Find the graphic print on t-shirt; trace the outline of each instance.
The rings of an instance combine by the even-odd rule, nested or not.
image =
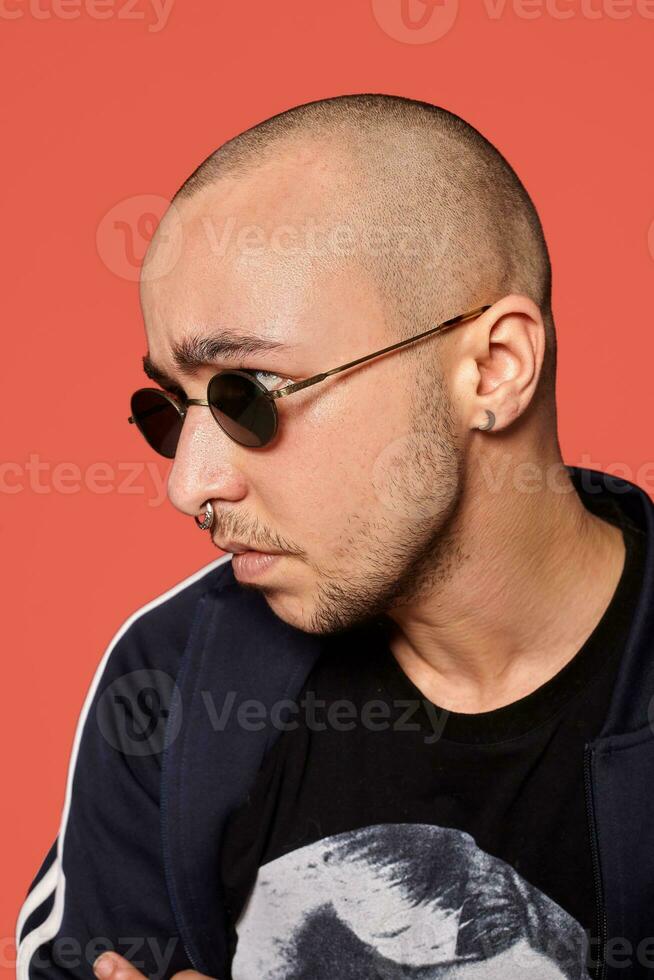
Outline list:
[[[447,978],[453,980],[553,980],[559,978],[586,980],[586,935],[576,920],[537,889],[525,882],[509,864],[480,850],[469,833],[427,824],[383,823],[333,835],[287,853],[259,867],[255,883],[237,923],[238,944],[232,966],[232,980],[368,980],[372,978]]]

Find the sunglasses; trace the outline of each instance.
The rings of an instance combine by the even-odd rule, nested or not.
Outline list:
[[[239,444],[251,448],[260,448],[268,445],[277,433],[279,422],[276,400],[320,382],[331,375],[478,316],[489,309],[491,305],[485,305],[467,313],[456,316],[412,337],[309,378],[277,389],[269,390],[248,370],[226,370],[218,372],[208,382],[207,399],[179,399],[167,392],[156,388],[140,388],[131,397],[131,415],[127,422],[136,425],[151,448],[166,458],[174,458],[188,406],[209,407],[214,419],[227,436]]]

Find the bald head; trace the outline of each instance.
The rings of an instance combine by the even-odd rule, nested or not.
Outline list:
[[[538,396],[554,396],[556,344],[551,307],[551,267],[540,219],[520,179],[499,151],[472,126],[451,112],[425,102],[381,94],[359,94],[334,97],[297,106],[261,122],[223,144],[198,167],[177,191],[174,200],[179,203],[226,177],[246,180],[266,164],[296,153],[309,144],[325,162],[324,172],[313,166],[312,191],[320,195],[320,211],[329,213],[333,262],[350,256],[374,282],[386,312],[391,340],[409,336],[450,317],[515,292],[529,296],[541,310],[546,329],[546,348]],[[295,190],[301,194],[301,172],[296,174]]]

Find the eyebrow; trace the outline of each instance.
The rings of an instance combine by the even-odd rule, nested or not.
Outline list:
[[[236,334],[225,331],[219,331],[208,336],[192,335],[174,344],[171,351],[174,363],[183,372],[192,377],[196,374],[199,368],[212,365],[217,360],[226,360],[239,361],[258,354],[282,351],[289,352],[297,345],[291,345],[250,334]],[[142,360],[145,375],[162,387],[180,389],[178,381],[155,364],[147,351]]]

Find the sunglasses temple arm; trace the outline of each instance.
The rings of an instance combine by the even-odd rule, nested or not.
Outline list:
[[[424,331],[419,334],[396,343],[371,354],[364,356],[325,373],[325,377],[372,358],[407,345],[429,335],[445,330],[465,321],[477,317],[491,307],[486,305],[464,314],[458,315],[452,318]]]
[[[322,381],[329,376],[376,357],[414,342],[428,335],[441,331],[478,316],[490,308],[490,305],[485,305],[467,313],[456,316],[433,327],[415,336],[401,341],[373,353],[364,356],[300,382],[291,384],[270,393],[273,398],[281,397]]]

